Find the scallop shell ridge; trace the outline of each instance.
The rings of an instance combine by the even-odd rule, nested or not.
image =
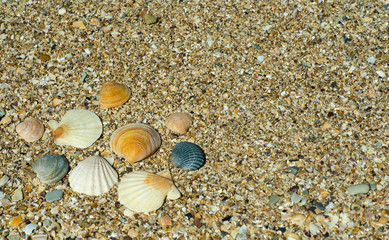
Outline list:
[[[49,124],[52,129],[54,137],[54,140],[57,145],[70,145],[79,148],[85,148],[91,145],[101,136],[102,132],[102,124],[100,118],[94,113],[90,111],[81,109],[76,109],[68,111],[63,117],[59,124],[54,121],[50,121]]]
[[[173,150],[171,156],[171,160],[173,164],[177,167],[187,170],[193,171],[198,169],[204,165],[205,163],[205,155],[202,149],[197,145],[193,143],[187,142],[181,142],[177,144],[176,145]]]
[[[84,160],[79,163],[69,174],[69,182],[72,189],[77,192],[82,193],[93,196],[101,195],[109,191],[118,181],[118,175],[116,171],[103,157],[97,156],[91,156]]]
[[[169,199],[175,199],[180,197],[181,195],[177,188],[176,188],[171,180],[162,176],[142,171],[137,171],[124,175],[122,178],[118,188],[119,196],[119,200],[123,205],[132,210],[138,212],[148,212],[153,211],[158,209],[162,206],[164,202],[166,197],[169,196],[168,200]]]
[[[56,182],[62,179],[66,174],[69,170],[69,165],[68,160],[64,157],[60,155],[56,154],[48,154],[46,155],[41,157],[36,161],[34,163],[32,167],[33,169],[37,174],[39,178],[43,183],[47,183],[47,184]]]

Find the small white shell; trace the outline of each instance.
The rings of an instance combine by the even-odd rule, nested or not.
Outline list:
[[[59,123],[55,121],[49,121],[49,125],[52,129],[54,137],[54,140],[57,145],[70,145],[79,148],[84,148],[88,147],[94,143],[98,139],[102,133],[102,124],[98,116],[91,111],[79,109],[75,109],[67,112]]]
[[[109,191],[118,181],[118,175],[114,168],[102,157],[98,156],[91,156],[84,160],[79,163],[69,174],[69,179],[70,187],[75,191],[80,193],[84,193],[88,195],[96,196],[101,195]]]
[[[182,195],[174,185],[171,179],[170,173],[166,171],[157,174],[141,171],[134,171],[123,176],[118,187],[119,201],[128,208],[136,212],[148,212],[156,210],[162,206],[165,199],[176,199]]]

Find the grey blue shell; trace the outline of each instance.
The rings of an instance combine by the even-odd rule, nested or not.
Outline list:
[[[42,182],[47,184],[56,182],[60,180],[66,175],[69,170],[69,165],[68,160],[64,157],[60,155],[54,154],[48,154],[44,156],[35,161],[32,167],[35,172],[37,173],[39,178]]]
[[[193,143],[187,142],[183,142],[176,144],[176,145],[173,150],[171,156],[171,160],[176,167],[192,171],[196,170],[203,166],[205,163],[205,155],[202,149],[197,145]]]

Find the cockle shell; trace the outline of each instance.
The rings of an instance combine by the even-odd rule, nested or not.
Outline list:
[[[39,140],[43,135],[44,133],[44,127],[42,123],[38,120],[34,118],[28,118],[23,122],[17,125],[16,127],[16,131],[22,139],[23,139],[28,142],[31,142]]]
[[[70,145],[79,148],[84,148],[88,147],[94,143],[98,139],[102,133],[102,124],[98,116],[91,111],[79,109],[75,109],[67,112],[59,123],[53,120],[49,121],[49,125],[52,129],[54,137],[54,140],[57,145]]]
[[[110,145],[112,150],[121,157],[125,157],[128,162],[132,163],[143,160],[152,154],[160,147],[161,143],[161,139],[159,133],[151,127],[147,125],[143,124],[130,124],[122,127],[116,130],[112,135],[110,141]]]
[[[104,84],[99,96],[99,103],[101,107],[106,108],[117,107],[123,105],[131,96],[131,89],[127,86],[126,85],[114,82],[108,82]]]
[[[32,167],[33,169],[37,174],[42,183],[47,183],[47,184],[56,182],[60,180],[65,176],[69,169],[69,164],[67,159],[63,156],[56,154],[48,154],[46,155],[41,157],[37,160],[34,163]]]
[[[165,171],[157,174],[141,171],[134,171],[123,176],[118,186],[119,202],[131,210],[137,212],[150,212],[159,209],[163,205],[165,198],[174,200],[179,198],[182,195],[174,185],[169,172]]]
[[[84,160],[79,163],[69,174],[69,180],[70,186],[74,191],[85,194],[95,196],[101,195],[109,191],[118,181],[118,175],[114,168],[102,157],[98,156],[91,156]]]
[[[178,134],[182,134],[186,133],[191,126],[193,122],[192,118],[188,113],[178,112],[170,115],[166,118],[165,123],[166,127],[170,130]]]
[[[174,147],[171,156],[171,160],[175,166],[183,169],[193,171],[198,169],[205,164],[205,155],[202,149],[197,145],[193,143],[189,142],[180,142]]]

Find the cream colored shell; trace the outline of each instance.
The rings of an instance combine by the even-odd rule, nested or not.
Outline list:
[[[79,148],[86,148],[93,144],[102,134],[102,124],[98,116],[94,113],[90,111],[86,110],[79,109],[75,109],[67,112],[59,123],[53,120],[49,121],[49,125],[53,132],[54,140],[57,145],[70,145]]]
[[[191,126],[193,122],[192,118],[188,113],[178,112],[170,115],[166,118],[165,123],[166,127],[170,130],[178,134],[185,134]]]
[[[128,162],[132,163],[143,160],[152,154],[160,147],[161,143],[161,139],[159,133],[151,127],[147,125],[143,124],[130,124],[122,127],[116,130],[112,135],[110,141],[110,145],[112,150],[121,157],[125,157]]]
[[[177,199],[182,195],[174,185],[171,179],[170,173],[166,171],[157,174],[141,171],[134,171],[123,176],[119,184],[118,188],[119,200],[121,204],[136,212],[150,212],[159,209],[163,205],[165,198],[170,199]]]
[[[98,156],[92,156],[82,161],[71,171],[69,175],[69,179],[70,187],[75,191],[79,193],[83,193],[89,195],[96,196],[101,195],[109,191],[118,181],[118,175],[114,168],[102,157]]]
[[[42,123],[38,120],[34,118],[28,118],[23,122],[17,125],[15,130],[19,135],[21,138],[28,142],[31,142],[39,140],[43,135],[44,133],[44,127]]]

